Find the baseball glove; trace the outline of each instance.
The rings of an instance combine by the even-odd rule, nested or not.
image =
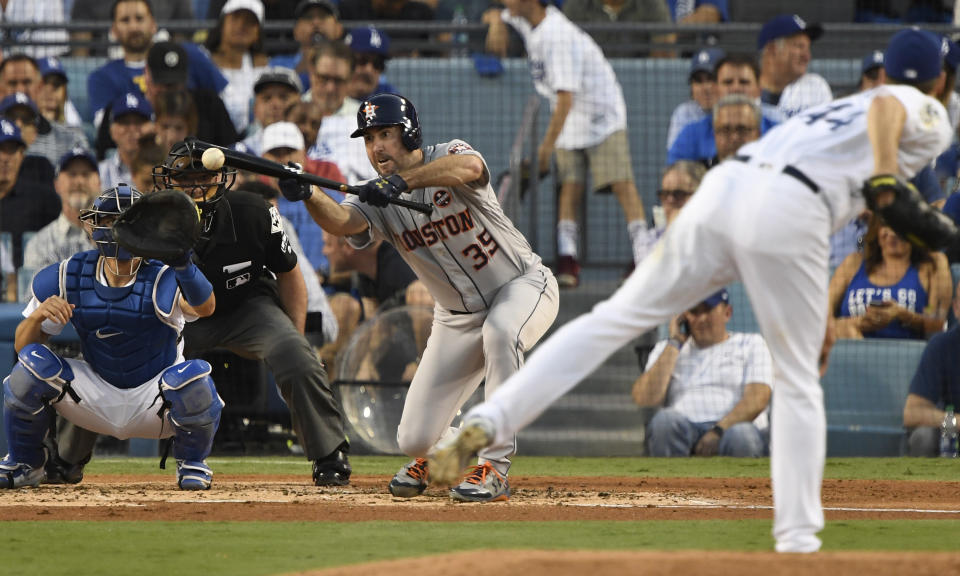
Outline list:
[[[912,244],[934,250],[939,250],[956,244],[958,240],[958,230],[949,218],[928,204],[913,185],[898,175],[877,175],[870,178],[864,183],[862,191],[868,207],[876,213],[899,235]]]
[[[121,214],[113,226],[113,234],[117,243],[135,255],[165,262],[177,261],[183,258],[186,253],[194,247],[200,236],[200,220],[197,206],[189,196],[178,190],[168,189],[145,195]]]

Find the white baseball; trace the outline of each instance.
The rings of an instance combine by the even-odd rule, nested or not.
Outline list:
[[[218,170],[222,168],[225,162],[225,156],[222,150],[215,148],[209,148],[203,152],[201,160],[204,167],[209,170]]]

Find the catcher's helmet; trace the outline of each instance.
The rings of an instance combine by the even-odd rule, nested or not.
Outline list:
[[[180,189],[193,199],[200,211],[203,232],[209,231],[217,203],[232,185],[236,176],[236,170],[225,166],[217,171],[208,170],[202,163],[204,148],[200,147],[195,139],[189,138],[173,145],[163,164],[154,168],[153,176],[155,185],[160,189]],[[217,179],[207,178],[215,174],[219,175]]]
[[[79,217],[80,221],[89,225],[89,234],[102,256],[119,260],[132,260],[135,256],[119,245],[114,238],[112,227],[118,216],[141,198],[141,192],[128,184],[120,183],[115,187],[102,192],[95,200],[91,208],[82,211]]]
[[[357,115],[358,128],[351,134],[352,138],[362,137],[368,128],[374,127],[398,125],[403,126],[402,141],[405,147],[412,151],[420,148],[422,144],[422,136],[416,110],[412,103],[404,97],[393,94],[378,94],[361,103]]]

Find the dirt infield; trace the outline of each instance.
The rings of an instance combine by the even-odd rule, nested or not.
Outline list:
[[[466,521],[635,520],[666,519],[751,519],[772,517],[769,480],[717,478],[511,477],[513,495],[509,503],[484,505],[453,503],[442,488],[429,488],[423,497],[406,500],[394,499],[385,491],[389,476],[356,476],[348,488],[322,489],[312,486],[308,476],[253,476],[217,475],[212,490],[203,493],[177,491],[173,477],[92,475],[76,486],[43,485],[39,488],[0,492],[0,518],[7,520],[88,520],[291,521],[314,520],[353,522],[373,520]],[[937,518],[960,518],[960,482],[912,482],[873,480],[825,480],[823,495],[828,520],[851,519]]]

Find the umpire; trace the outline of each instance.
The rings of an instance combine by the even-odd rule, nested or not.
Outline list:
[[[218,171],[205,170],[201,162],[202,150],[196,149],[191,139],[174,145],[156,177],[161,188],[179,188],[192,196],[200,209],[203,231],[195,251],[199,266],[213,285],[219,304],[219,313],[188,324],[184,332],[187,357],[193,357],[215,348],[224,348],[242,357],[265,360],[291,413],[294,428],[308,459],[313,460],[313,480],[317,486],[347,485],[351,471],[347,456],[348,446],[343,429],[341,414],[320,359],[303,335],[306,315],[306,290],[296,257],[283,230],[278,212],[257,195],[238,191],[225,192],[232,184],[234,171],[223,168]]]

